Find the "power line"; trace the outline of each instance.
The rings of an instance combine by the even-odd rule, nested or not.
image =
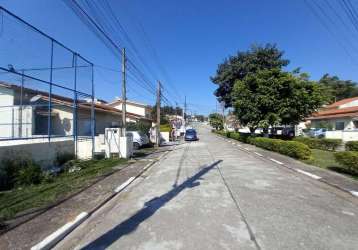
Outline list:
[[[328,10],[327,12],[323,5],[322,6],[318,3],[320,2],[313,1],[313,3],[321,13],[322,13],[326,20],[327,20],[334,26],[338,27],[338,30],[340,27],[332,16],[330,16]],[[335,14],[343,25],[343,26],[347,26],[346,24],[342,18],[332,6],[328,1],[325,1],[330,10]],[[344,38],[345,39],[341,39],[347,43],[347,46],[351,48],[356,52],[358,51],[354,44],[351,41],[346,35],[347,34],[343,33],[342,34]],[[348,29],[349,31],[349,27],[347,27]],[[331,31],[332,33],[334,32],[332,31]]]
[[[115,36],[119,34],[123,34],[124,39],[120,38],[119,40],[126,40],[130,47],[134,51],[134,55],[145,68],[148,73],[156,79],[158,78],[156,74],[148,65],[141,55],[125,29],[113,11],[107,0],[97,2],[86,0],[83,6],[87,8],[88,12],[75,0],[65,0],[75,12],[87,26],[94,26],[96,35],[98,36],[102,34],[109,42],[105,42],[105,45],[110,45],[112,51],[117,49],[116,56],[120,53],[119,48],[121,47],[117,40],[119,39],[112,38],[109,34]],[[147,85],[154,89],[155,89],[154,81],[150,80],[133,60],[129,58],[128,61],[128,66],[132,68],[132,73],[138,75],[143,81]],[[163,74],[167,77],[164,67],[160,63],[157,54],[154,49],[154,48],[150,43],[148,38],[147,43],[149,44],[148,48],[151,48],[154,58]],[[180,99],[180,96],[174,85],[171,85],[174,89],[173,93],[167,89],[167,93],[172,96],[177,95]],[[145,32],[142,26],[141,32]],[[93,31],[93,27],[89,27],[92,31]],[[83,20],[87,18],[88,20]],[[147,38],[146,33],[145,36]]]
[[[132,50],[134,55],[150,74],[152,76],[157,79],[157,76],[147,64],[143,57],[141,55],[125,29],[113,11],[107,0],[96,2],[88,0],[85,0],[82,6],[75,0],[64,0],[65,2],[84,23],[110,50],[117,57],[121,57],[121,41],[126,40]],[[139,86],[151,95],[156,95],[156,87],[153,82],[144,72],[131,58],[127,58],[127,65],[128,77],[131,81],[133,83]],[[151,50],[162,73],[167,77],[164,67],[160,63],[156,52],[153,47],[147,39],[147,43]],[[163,101],[171,106],[171,103],[164,92],[169,95],[174,96],[167,88],[163,88],[161,95]],[[121,72],[118,70],[112,69],[106,66],[96,65],[97,67],[114,72]],[[170,85],[174,89],[174,93],[180,98],[180,96],[174,85]],[[142,31],[145,37],[147,38],[143,27],[141,31]],[[118,35],[123,34],[124,39]]]
[[[356,62],[354,58],[349,52],[348,50],[342,42],[338,39],[336,37],[334,33],[330,28],[330,26],[326,24],[325,19],[321,17],[314,7],[306,0],[304,0],[304,2],[309,9],[310,9],[312,13],[321,24],[328,32],[339,46],[342,48],[353,63],[357,63]]]

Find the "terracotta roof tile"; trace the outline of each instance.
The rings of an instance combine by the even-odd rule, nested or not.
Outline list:
[[[308,118],[309,120],[314,119],[324,119],[338,117],[353,117],[358,115],[358,106],[353,106],[355,107],[350,107],[339,109],[333,109],[323,110],[312,114],[312,117]]]
[[[345,104],[353,101],[358,100],[358,97],[354,97],[350,98],[347,98],[334,103],[327,106],[324,108],[335,108]]]

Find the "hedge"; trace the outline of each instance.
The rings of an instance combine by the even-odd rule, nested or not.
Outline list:
[[[294,141],[303,143],[310,147],[312,149],[330,150],[335,151],[338,146],[341,145],[342,141],[343,140],[337,139],[328,139],[322,138],[324,139],[305,137],[297,137],[293,139]]]
[[[255,138],[251,138],[249,139],[250,143],[254,145],[268,150],[277,152],[297,159],[309,159],[311,156],[311,152],[310,148],[306,145],[300,142],[294,141],[286,141],[278,139],[274,139],[259,137]]]
[[[250,139],[253,138],[255,138],[250,134],[240,133],[234,132],[236,133],[231,132],[229,137],[236,140],[246,143],[250,143]]]
[[[338,152],[334,154],[336,161],[340,163],[344,169],[352,173],[358,174],[358,152],[354,151],[348,151],[344,152]]]
[[[358,141],[350,141],[346,143],[345,146],[346,151],[358,151]]]
[[[171,127],[170,124],[161,124],[160,127],[160,131],[163,132],[170,132],[171,131]]]
[[[217,131],[213,130],[213,132],[242,142],[252,144],[258,147],[260,147],[268,150],[277,152],[294,158],[301,159],[309,159],[311,156],[311,152],[310,148],[306,145],[302,143],[295,141],[286,141],[278,139],[274,139],[259,137],[254,137],[249,134],[233,132]]]

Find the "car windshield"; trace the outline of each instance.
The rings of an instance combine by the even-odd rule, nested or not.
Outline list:
[[[194,130],[188,130],[187,129],[186,134],[196,134],[196,131]]]

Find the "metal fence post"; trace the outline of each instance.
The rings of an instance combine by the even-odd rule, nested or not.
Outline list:
[[[73,64],[75,69],[74,76],[74,93],[73,114],[73,136],[75,147],[75,156],[77,159],[77,149],[78,151],[77,145],[78,147],[77,140],[78,140],[77,135],[77,96],[77,55],[75,52],[73,55]]]
[[[94,82],[94,68],[92,63],[91,65],[91,71],[92,77],[91,75],[92,92],[92,96],[91,113],[91,128],[92,146],[92,158],[94,158],[95,152],[95,102],[94,95],[95,97]]]
[[[19,118],[19,129],[18,127],[19,138],[22,138],[22,129],[23,131],[22,121],[23,113],[22,115],[23,107],[23,96],[24,80],[25,82],[24,75],[24,70],[22,70],[21,81],[20,97],[20,101]]]

